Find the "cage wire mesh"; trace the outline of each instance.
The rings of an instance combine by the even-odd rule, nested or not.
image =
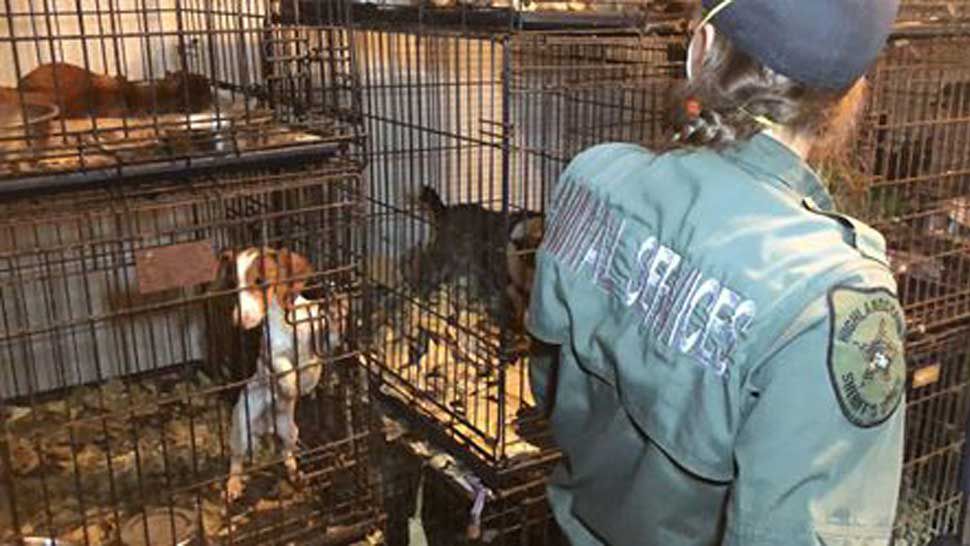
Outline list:
[[[379,316],[369,357],[382,382],[382,391],[426,428],[489,472],[546,450],[549,440],[537,422],[526,370],[527,337],[522,327],[535,251],[541,238],[544,205],[553,183],[574,154],[592,143],[608,140],[655,142],[661,137],[666,88],[682,70],[683,38],[678,34],[547,32],[492,33],[465,29],[374,25],[367,28],[360,24],[355,38],[362,71],[363,103],[369,138],[368,162],[372,221],[370,240],[374,303]]]
[[[960,507],[962,500],[958,483],[960,456],[970,404],[966,395],[970,378],[970,348],[965,344],[970,325],[964,324],[925,337],[909,344],[907,349],[908,381],[903,475],[895,533],[895,544],[911,546],[928,544],[934,536],[955,532],[960,528]]]
[[[331,160],[323,163],[117,183],[107,187],[6,200],[0,207],[0,423],[0,543],[27,537],[56,538],[68,544],[162,544],[191,539],[220,544],[346,544],[381,530],[383,523],[372,414],[355,348],[361,302],[360,250],[362,181],[359,164]],[[314,344],[309,351],[287,334],[276,314],[284,299],[273,299],[288,278],[266,272],[264,284],[244,286],[233,280],[236,260],[250,247],[274,249],[255,254],[283,269],[282,248],[304,257],[311,266],[302,270],[306,298],[328,314],[320,327],[336,337],[331,345]],[[292,373],[225,356],[218,348],[244,344],[244,333],[233,325],[233,307],[242,307],[242,293],[259,292],[268,310],[255,331],[256,345],[290,357]],[[285,380],[301,383],[310,369],[319,372],[320,382],[293,406],[283,392]],[[230,500],[227,469],[233,454],[242,460],[243,497]],[[253,398],[239,395],[263,387],[273,413],[259,413]],[[253,412],[251,427],[234,412],[234,406]],[[253,438],[251,450],[233,443],[239,434]],[[296,427],[295,444],[274,442]],[[292,447],[298,473],[290,471],[286,448]],[[348,307],[340,317],[334,309],[339,301]],[[302,336],[294,325],[290,336]]]
[[[837,193],[842,193],[844,208],[863,218],[886,236],[893,268],[899,282],[899,291],[911,332],[923,332],[951,325],[970,318],[970,264],[967,260],[968,193],[970,189],[970,69],[962,52],[970,43],[970,30],[960,35],[895,34],[870,76],[870,95],[856,152],[861,172],[845,177],[835,177]],[[853,184],[868,190],[858,199],[849,198]]]
[[[238,159],[242,155],[271,155],[299,149],[321,153],[339,149],[358,137],[359,103],[347,27],[347,10],[339,3],[300,4],[297,0],[100,0],[86,3],[66,0],[8,0],[0,10],[0,106],[0,180],[30,176],[105,176],[121,172],[144,172],[148,165],[164,168]],[[314,25],[304,24],[302,10],[313,10]]]

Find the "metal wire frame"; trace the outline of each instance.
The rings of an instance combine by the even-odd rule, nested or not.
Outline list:
[[[963,501],[958,482],[961,450],[965,437],[965,429],[970,403],[968,392],[970,385],[970,348],[966,343],[970,325],[962,324],[932,335],[927,335],[909,343],[906,350],[908,374],[903,479],[900,494],[895,533],[897,545],[920,545],[928,543],[933,536],[956,531],[960,524],[960,505]]]
[[[91,2],[44,2],[40,0],[5,0],[0,9],[0,64],[6,67],[0,81],[0,180],[29,176],[48,178],[62,175],[104,177],[124,172],[139,173],[149,164],[186,168],[217,159],[231,160],[256,151],[282,154],[295,149],[311,149],[318,153],[338,151],[359,138],[359,95],[345,11],[339,3],[303,5],[295,0],[98,0]],[[66,63],[93,74],[92,79],[59,69],[48,75],[46,85],[38,80],[53,62]],[[314,25],[302,24],[303,10],[312,10]]]
[[[186,511],[211,542],[248,544],[347,543],[383,526],[373,457],[379,456],[366,387],[357,362],[356,321],[350,322],[344,344],[323,355],[324,377],[314,396],[299,403],[300,448],[296,454],[306,479],[303,489],[285,494],[274,477],[281,458],[271,454],[248,462],[245,471],[262,503],[249,498],[230,505],[221,494],[228,461],[227,435],[233,403],[249,371],[239,374],[240,362],[217,361],[213,346],[221,336],[225,345],[244,342],[237,330],[223,328],[230,316],[220,313],[235,297],[236,290],[218,290],[219,283],[177,285],[146,294],[136,259],[141,252],[200,242],[216,251],[256,245],[288,248],[307,256],[316,270],[307,283],[327,286],[332,281],[351,294],[355,314],[360,310],[361,208],[362,177],[357,163],[324,163],[175,180],[155,180],[7,201],[0,205],[0,376],[2,428],[0,443],[1,541],[32,535],[68,538],[87,545],[116,535],[124,520],[155,507]]]
[[[870,94],[855,153],[862,173],[835,180],[867,189],[862,198],[845,208],[864,219],[886,236],[912,332],[941,328],[970,316],[970,266],[967,262],[967,196],[970,191],[970,72],[962,53],[970,43],[970,32],[940,34],[897,31],[869,76]]]
[[[683,69],[681,36],[538,32],[499,34],[419,27],[410,31],[397,27],[358,29],[365,116],[369,141],[368,161],[372,223],[370,251],[391,264],[374,273],[374,305],[391,323],[392,335],[376,331],[370,359],[383,381],[383,390],[434,434],[441,433],[459,456],[469,455],[484,464],[483,475],[509,464],[531,443],[513,430],[529,411],[531,396],[517,338],[519,332],[502,312],[482,311],[484,298],[463,281],[483,276],[485,265],[462,258],[447,281],[440,284],[421,274],[406,280],[412,251],[436,236],[445,241],[446,254],[500,256],[509,243],[509,228],[525,214],[541,214],[551,187],[572,156],[591,143],[614,140],[656,143],[663,135],[664,90]],[[445,203],[479,206],[463,226],[460,213],[453,233],[445,233],[414,200],[424,185],[436,189]],[[519,259],[527,260],[539,241],[513,251]],[[437,358],[434,346],[453,346],[452,356]],[[508,283],[507,273],[494,275],[497,287]],[[486,315],[487,328],[472,322]]]

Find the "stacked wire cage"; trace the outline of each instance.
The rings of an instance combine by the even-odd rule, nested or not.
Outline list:
[[[488,492],[477,540],[499,544],[560,544],[545,497],[546,476],[559,457],[528,384],[529,339],[523,324],[545,207],[555,182],[573,156],[588,146],[608,140],[656,143],[663,137],[667,87],[683,72],[685,18],[661,11],[656,1],[578,10],[522,9],[518,6],[429,5],[413,6],[371,5],[355,9],[354,26],[362,71],[363,109],[368,136],[370,296],[373,329],[366,357],[379,389],[381,403],[420,436],[450,454],[467,471],[462,479],[425,465],[426,489],[439,488],[424,504],[425,520],[439,544],[463,543],[474,496],[467,483],[479,481]],[[417,474],[409,472],[409,490],[387,474],[389,521],[402,523],[412,514]],[[609,8],[622,15],[627,7],[636,11],[641,23],[631,28],[630,19],[601,15]]]
[[[970,44],[970,20],[965,2],[903,2],[896,28],[879,60],[868,76],[869,95],[854,156],[856,163],[846,176],[831,176],[843,209],[866,220],[886,236],[889,256],[907,319],[908,406],[903,475],[896,529],[896,545],[925,545],[936,535],[956,532],[962,524],[958,469],[968,409],[968,357],[966,337],[970,322],[970,266],[968,250],[970,190],[970,69],[964,52]]]
[[[58,178],[93,179],[122,174],[138,174],[291,155],[299,151],[316,154],[346,151],[346,143],[359,137],[352,53],[345,28],[347,13],[340,3],[305,5],[295,0],[103,0],[90,2],[10,0],[0,10],[0,141],[0,178],[27,180]]]
[[[12,116],[0,155],[0,418],[0,544],[57,540],[57,544],[344,544],[381,542],[385,518],[378,469],[381,444],[358,346],[365,326],[363,261],[366,245],[360,93],[349,30],[337,5],[306,12],[306,6],[289,0],[41,2],[14,0],[0,11],[0,58],[8,70],[3,106]],[[40,134],[32,122],[35,104],[51,114]]]

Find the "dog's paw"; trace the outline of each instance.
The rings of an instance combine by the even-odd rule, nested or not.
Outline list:
[[[233,474],[226,482],[226,493],[229,502],[236,500],[242,495],[243,489],[243,485],[241,477]]]
[[[287,474],[288,479],[295,485],[299,486],[303,484],[305,477],[305,475],[299,470],[296,459],[293,455],[290,455],[285,459],[284,464]]]

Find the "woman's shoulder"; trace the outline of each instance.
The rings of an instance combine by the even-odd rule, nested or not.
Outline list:
[[[563,173],[564,177],[577,176],[588,179],[588,173],[597,173],[621,160],[639,162],[648,161],[654,158],[655,154],[645,147],[636,143],[624,142],[607,142],[594,145],[583,150],[577,154],[570,160]]]
[[[586,148],[571,159],[562,173],[562,180],[591,187],[596,187],[622,180],[633,178],[640,180],[655,178],[672,179],[671,175],[692,177],[692,164],[705,163],[710,167],[710,161],[718,161],[717,154],[704,149],[657,150],[642,144],[627,142],[606,142]]]

